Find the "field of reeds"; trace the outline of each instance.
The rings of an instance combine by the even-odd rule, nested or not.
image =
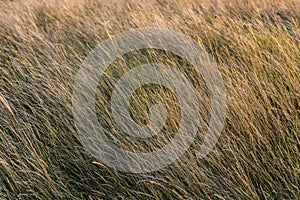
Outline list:
[[[300,2],[296,0],[191,0],[110,1],[84,0],[41,1],[25,0],[1,0],[0,5],[0,199],[300,199],[300,163],[299,159],[300,137]],[[111,118],[110,99],[114,85],[127,69],[149,61],[164,63],[182,71],[198,90],[202,117],[197,136],[188,150],[172,164],[158,171],[137,174],[127,173],[110,168],[89,154],[83,146],[74,124],[72,109],[72,93],[75,77],[85,57],[100,43],[111,36],[131,29],[144,27],[160,27],[181,32],[191,37],[210,54],[221,73],[226,88],[227,104],[226,118],[223,130],[217,144],[207,157],[199,158],[197,154],[205,133],[210,114],[209,97],[203,78],[190,69],[189,64],[170,53],[153,49],[129,53],[117,59],[108,69],[106,75],[100,80],[97,95],[97,112],[98,120],[107,135],[113,135],[120,147],[129,151],[154,151],[169,142],[178,129],[180,109],[171,90],[155,85],[149,85],[136,91],[131,106],[132,116],[137,123],[147,124],[149,120],[147,109],[158,102],[165,104],[168,111],[168,118],[164,128],[159,135],[147,141],[124,138]]]

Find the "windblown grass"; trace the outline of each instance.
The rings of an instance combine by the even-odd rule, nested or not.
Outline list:
[[[0,1],[0,112],[0,198],[15,199],[109,199],[117,198],[144,199],[298,199],[300,194],[299,183],[300,79],[300,5],[298,0],[228,1],[180,1],[162,0],[153,1],[113,2],[92,0],[84,1],[63,1]],[[178,30],[192,37],[211,54],[222,74],[227,91],[228,103],[226,123],[220,139],[213,151],[204,160],[196,157],[206,127],[210,112],[206,89],[201,77],[189,70],[188,65],[166,52],[152,51],[130,53],[116,61],[110,68],[107,74],[99,84],[98,101],[99,123],[106,127],[105,131],[116,136],[121,147],[130,150],[149,151],[160,147],[167,143],[174,134],[178,126],[178,110],[174,96],[171,91],[157,86],[146,87],[136,92],[131,108],[138,123],[147,123],[147,108],[159,101],[168,104],[169,116],[164,135],[147,142],[130,139],[123,141],[110,116],[109,99],[115,81],[124,73],[126,68],[135,65],[144,60],[152,60],[165,63],[183,70],[199,91],[203,118],[200,124],[198,137],[188,151],[172,165],[157,172],[136,175],[115,171],[94,159],[83,149],[73,123],[71,97],[75,76],[83,59],[99,43],[110,36],[132,28],[150,27],[155,26]]]

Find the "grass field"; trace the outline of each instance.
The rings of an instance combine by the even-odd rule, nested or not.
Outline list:
[[[56,0],[47,1],[15,0],[11,1],[1,0],[0,5],[0,185],[0,199],[300,199],[300,168],[299,164],[300,130],[300,1],[296,0],[210,0],[164,0],[136,1]],[[189,70],[189,64],[164,51],[148,50],[128,53],[114,62],[100,82],[97,94],[97,107],[99,123],[106,127],[105,132],[118,138],[120,147],[132,151],[149,151],[163,147],[174,135],[178,127],[178,107],[171,91],[156,85],[140,88],[132,99],[131,111],[135,121],[142,124],[148,123],[147,109],[158,101],[168,105],[168,120],[162,134],[148,141],[122,138],[111,117],[109,100],[115,82],[129,68],[150,60],[167,64],[183,71],[199,91],[202,119],[199,125],[199,132],[193,143],[183,156],[167,167],[155,172],[140,174],[132,174],[114,170],[93,158],[83,147],[74,125],[71,99],[75,76],[88,53],[106,38],[126,30],[144,27],[160,27],[180,31],[196,40],[212,57],[222,75],[226,89],[228,109],[224,128],[217,144],[207,157],[200,160],[197,156],[210,114],[208,95],[203,79],[193,71]]]

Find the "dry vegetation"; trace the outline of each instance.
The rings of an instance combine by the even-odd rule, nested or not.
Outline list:
[[[300,80],[300,5],[298,0],[226,1],[184,1],[161,0],[153,1],[111,2],[91,0],[83,1],[41,1],[0,1],[0,4],[0,188],[0,198],[9,199],[198,199],[298,199],[300,194],[299,187],[299,178]],[[203,109],[203,128],[199,128],[199,136],[187,152],[173,164],[159,171],[145,174],[131,174],[115,171],[93,159],[83,148],[73,124],[71,98],[74,78],[84,57],[99,43],[110,36],[132,28],[151,27],[152,25],[180,31],[192,37],[212,55],[222,74],[227,91],[228,101],[227,119],[220,140],[212,152],[204,159],[197,158],[196,154],[199,148],[209,115],[209,109]],[[131,53],[116,61],[109,69],[99,86],[98,100],[99,122],[105,126],[107,132],[119,136],[114,124],[110,118],[108,102],[114,81],[123,73],[127,66],[148,60],[163,62],[183,70],[198,88],[206,89],[202,79],[189,69],[188,65],[168,53],[151,50]],[[145,150],[161,147],[176,131],[179,113],[171,91],[155,86],[150,86],[137,91],[133,101],[132,110],[137,121],[145,123],[147,119],[147,107],[158,101],[167,102],[170,116],[164,132],[168,133],[164,137],[154,138],[147,144],[143,141],[121,141],[120,146],[130,149]],[[207,99],[205,91],[201,97],[204,105]]]

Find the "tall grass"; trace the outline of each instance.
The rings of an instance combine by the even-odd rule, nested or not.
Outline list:
[[[299,183],[300,82],[300,5],[298,0],[229,1],[225,0],[199,1],[174,1],[168,0],[146,1],[98,1],[94,0],[82,1],[16,1],[0,1],[0,168],[0,198],[11,199],[114,199],[118,198],[141,199],[298,199],[300,194]],[[226,88],[228,107],[225,126],[220,139],[213,151],[204,159],[197,158],[197,153],[207,126],[210,111],[207,93],[202,78],[189,69],[188,64],[165,52],[153,50],[129,53],[113,63],[99,84],[97,109],[99,121],[106,129],[107,134],[113,134],[118,138],[120,147],[130,150],[148,151],[159,148],[168,142],[178,127],[178,108],[172,91],[156,86],[145,87],[138,90],[133,98],[131,110],[138,123],[147,123],[147,108],[158,101],[168,105],[169,116],[163,136],[154,137],[148,142],[123,139],[110,116],[109,100],[115,81],[129,68],[145,61],[162,62],[182,70],[199,90],[203,119],[200,124],[198,136],[187,152],[173,164],[157,172],[135,175],[113,170],[91,157],[83,147],[73,124],[71,97],[75,76],[85,56],[102,41],[110,36],[132,28],[156,26],[180,31],[192,37],[211,54],[222,74]]]

